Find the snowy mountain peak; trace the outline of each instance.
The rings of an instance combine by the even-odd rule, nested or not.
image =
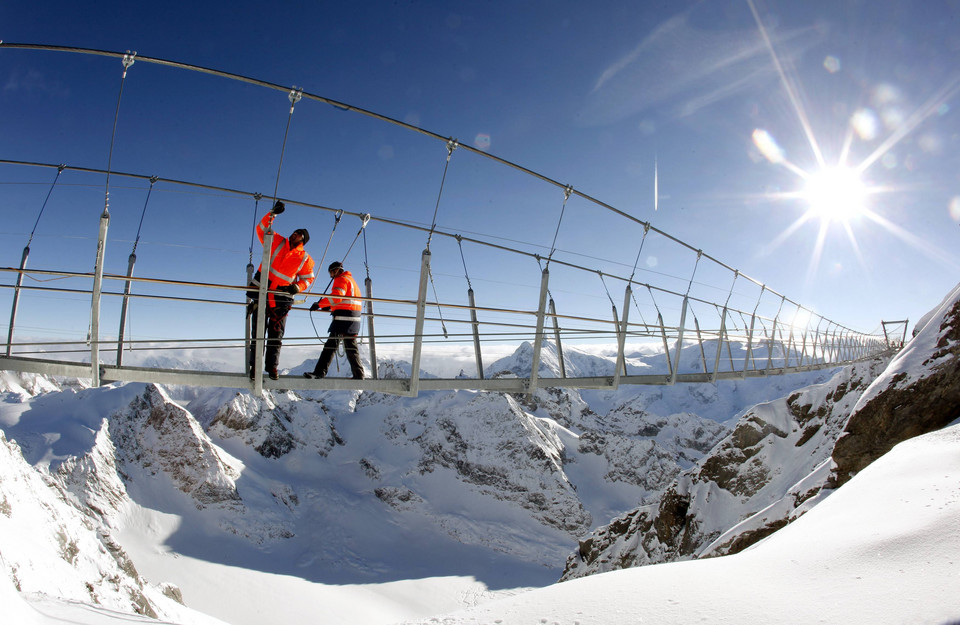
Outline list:
[[[112,433],[121,463],[144,468],[149,475],[156,476],[162,474],[171,480],[180,491],[189,494],[200,506],[219,504],[237,505],[240,501],[235,482],[242,468],[241,462],[215,446],[194,417],[185,409],[176,404],[159,385],[151,384],[125,408],[111,415]]]

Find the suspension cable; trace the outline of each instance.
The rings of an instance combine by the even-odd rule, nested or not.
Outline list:
[[[434,293],[434,297],[437,303],[438,315],[441,326],[444,336],[444,338],[448,338],[448,333],[442,313],[442,308],[440,304],[440,300],[437,291],[434,281],[432,273],[433,272],[428,270],[428,274],[430,283]]]
[[[462,236],[458,234],[456,236],[464,269],[465,277],[468,285],[468,289],[472,289],[472,285],[468,273],[462,246]]]
[[[446,145],[447,151],[447,155],[442,176],[431,227],[428,236],[426,245],[426,249],[429,250],[432,237],[437,225],[437,219],[440,201],[442,194],[449,165],[453,152],[460,145],[456,139],[449,138]]]
[[[597,273],[600,278],[601,282],[603,285],[607,296],[612,306],[616,307],[616,304],[613,299],[605,282],[603,272],[597,269]]]
[[[157,175],[150,178],[150,185],[142,211],[135,239],[131,253],[135,255],[139,243],[142,226],[145,214],[150,198],[154,185],[158,179]]]
[[[651,227],[649,223],[644,224],[644,233],[638,251],[633,268],[632,272],[628,281],[632,282],[635,275],[638,264],[641,257],[642,251],[647,235],[649,232]]]
[[[262,198],[262,194],[258,192],[254,193],[255,204],[253,218],[253,223],[251,229],[251,238],[249,252],[249,264],[253,265],[253,248],[257,223],[257,218],[259,214],[259,210],[258,208],[259,202]]]
[[[273,197],[273,202],[276,203],[279,185],[279,181],[288,134],[295,106],[300,100],[302,96],[302,89],[298,89],[295,84],[287,96],[291,104],[281,149]]]
[[[558,236],[560,227],[564,216],[566,204],[573,191],[573,187],[571,185],[567,185],[564,189],[564,198],[552,243],[550,251],[548,255],[546,266],[549,267],[549,264],[556,249],[556,243]]]
[[[328,250],[338,226],[341,220],[343,214],[343,210],[338,210],[335,214],[335,222],[323,252],[320,260],[318,264],[321,269],[322,267]],[[312,288],[312,282],[311,285]]]
[[[54,188],[62,172],[66,166],[62,164],[58,166],[58,170],[54,180],[50,187],[36,219],[35,223],[28,239],[26,247],[29,248],[39,223],[41,217]]]
[[[370,271],[368,259],[367,244],[365,229],[363,231],[363,238],[364,260],[364,265],[367,279],[370,279]]]
[[[105,196],[105,201],[104,212],[108,214],[109,202],[109,186],[113,152],[120,107],[125,79],[129,68],[134,64],[136,52],[131,53],[128,49],[126,54],[122,57],[123,73],[122,71],[121,85],[119,90],[108,155],[108,160],[106,173]]]
[[[701,258],[703,254],[701,250],[698,250],[697,258],[695,264],[694,268],[689,281],[685,297],[689,295],[696,272]]]

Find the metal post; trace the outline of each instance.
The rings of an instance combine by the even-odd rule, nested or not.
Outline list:
[[[265,344],[265,334],[267,306],[267,293],[270,276],[272,245],[274,234],[271,220],[263,237],[263,247],[260,282],[259,286],[256,313],[256,324],[253,338],[255,349],[253,362],[249,364],[253,369],[254,376],[253,385],[254,394],[261,395],[263,388],[264,358]]]
[[[772,356],[773,356],[774,345],[776,338],[777,325],[778,317],[774,317],[773,323],[770,335],[768,342],[768,360],[766,369],[769,370],[772,368],[773,360]]]
[[[542,274],[541,287],[538,309],[536,333],[533,348],[532,367],[529,381],[528,394],[533,394],[536,389],[539,375],[539,366],[543,341],[543,333],[548,295],[549,269],[544,267]]]
[[[790,352],[794,349],[794,328],[792,324],[788,335],[788,339],[787,348],[785,352],[785,356],[784,367],[789,367]],[[782,333],[781,335],[781,343],[782,341]]]
[[[703,369],[704,373],[708,373],[702,336],[701,331],[698,320],[695,314],[694,315],[695,328],[698,339],[698,342],[700,350]]]
[[[618,329],[618,348],[613,383],[613,389],[618,388],[621,372],[626,376],[625,349],[625,343],[627,332],[628,324],[629,304],[632,293],[631,285],[628,283],[625,290],[624,306],[624,312],[622,320],[619,324]]]
[[[100,304],[104,266],[105,245],[110,216],[106,206],[100,219],[97,253],[94,277],[91,307],[91,329],[90,333],[91,347],[91,384],[95,387],[100,385],[99,344],[99,330]]]
[[[685,319],[687,311],[688,297],[685,295],[683,301],[676,345],[676,352],[674,356],[675,361],[671,373],[669,384],[671,385],[675,384],[679,369],[684,331]]]
[[[374,325],[374,314],[372,296],[372,279],[368,276],[365,280],[365,289],[367,300],[366,304],[367,308],[367,318],[369,342],[369,349],[371,368],[371,375],[372,379],[379,379],[378,374]]]
[[[719,370],[719,363],[721,356],[724,339],[724,335],[726,331],[725,326],[725,320],[727,312],[726,306],[722,309],[721,319],[721,323],[718,335],[718,341],[717,348],[711,382],[714,383],[716,382]]]
[[[475,353],[475,358],[478,378],[482,380],[484,376],[482,359],[479,332],[479,326],[476,312],[475,295],[473,289],[469,287],[468,292],[468,297],[470,308],[470,313]]]
[[[6,350],[6,356],[10,357],[11,353],[14,329],[18,306],[19,296],[23,278],[23,274],[30,250],[29,245],[23,249],[22,258],[14,292],[12,307],[11,312]]]
[[[752,356],[752,341],[754,333],[756,317],[756,313],[752,313],[750,328],[748,334],[748,340],[747,351],[745,357],[744,368],[742,372],[742,377],[746,378],[746,373],[749,367]]]
[[[798,356],[798,366],[803,366],[803,363],[806,357],[806,348],[807,336],[809,332],[809,329],[805,327],[803,332],[801,334],[802,343],[801,344],[801,349]]]
[[[417,306],[417,313],[414,334],[414,344],[411,362],[411,377],[409,382],[408,395],[414,397],[418,395],[419,389],[419,370],[421,357],[427,293],[430,271],[431,252],[427,247],[422,254],[421,270]]]
[[[668,379],[673,379],[673,363],[671,358],[666,335],[664,321],[661,313],[658,310],[658,322],[661,330],[661,334],[665,353],[666,360],[668,367]]]
[[[131,280],[136,260],[136,255],[132,252],[128,258],[128,268],[121,308],[120,323],[118,338],[116,363],[118,367],[122,366],[122,362],[125,330],[127,312],[129,297],[131,289]]]
[[[553,298],[551,297],[549,301],[549,313],[552,319],[556,348],[560,369],[561,378],[566,378],[565,364],[563,354],[561,340],[559,323],[556,312],[555,305]]]
[[[245,324],[245,333],[243,359],[244,363],[244,373],[248,375],[253,364],[250,360],[252,334],[251,327],[253,319],[252,314],[252,308],[253,302],[248,296],[246,299],[247,307],[247,314]],[[246,286],[252,283],[254,272],[254,267],[251,261],[246,267]],[[252,250],[251,252],[251,260],[252,258]]]

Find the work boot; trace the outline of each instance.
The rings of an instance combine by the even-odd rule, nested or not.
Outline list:
[[[267,371],[268,375],[271,380],[278,380],[279,378],[279,374],[277,369],[274,368]]]
[[[303,377],[310,379],[319,379],[323,377],[322,375],[317,375],[316,373],[308,372],[304,372]]]

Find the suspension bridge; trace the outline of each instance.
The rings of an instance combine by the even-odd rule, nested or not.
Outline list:
[[[100,112],[111,122],[106,168],[23,160],[0,160],[0,183],[44,188],[38,207],[16,206],[16,212],[36,214],[18,265],[0,266],[10,314],[0,369],[90,379],[93,385],[121,381],[253,389],[369,390],[412,397],[423,391],[459,389],[525,393],[548,387],[615,389],[622,385],[665,385],[773,375],[835,367],[874,356],[903,344],[907,322],[882,322],[883,333],[862,333],[828,319],[698,248],[577,189],[478,148],[398,120],[305,91],[226,72],[130,53],[0,42],[0,55],[15,50],[106,58],[120,78],[114,107]],[[285,125],[277,159],[273,193],[113,168],[128,74],[139,63],[237,83],[260,92],[284,94]],[[244,323],[250,280],[258,263],[268,264],[274,229],[267,230],[262,248],[252,237],[253,227],[278,198],[285,202],[294,219],[308,220],[314,233],[310,249],[320,274],[330,259],[360,266],[359,253],[363,252],[363,354],[370,364],[368,379],[282,377],[274,381],[263,376],[264,324]],[[417,209],[419,219],[328,205],[278,191],[295,111],[315,101],[376,124],[419,136],[440,155],[431,178],[412,182],[434,193],[428,210]],[[554,211],[537,219],[549,223],[546,239],[530,241],[445,227],[437,219],[453,205],[446,187],[454,155],[465,154],[489,166],[536,184]],[[196,264],[169,263],[170,248],[145,263],[154,275],[137,274],[138,250],[145,221],[178,233],[176,255],[189,255],[204,245],[189,241],[183,225],[183,198],[198,198],[221,212],[198,216],[204,232],[243,231],[250,239],[245,277],[238,266],[204,257],[200,282]],[[43,236],[42,219],[52,200],[87,206],[102,192],[95,238],[66,241],[37,268],[29,264],[34,238]],[[558,244],[577,218],[570,215],[573,202],[636,232],[625,260],[616,261]],[[212,371],[124,364],[129,351],[188,347],[235,352],[236,371]],[[448,379],[424,376],[421,360],[439,345],[454,345],[473,354],[474,370]],[[484,366],[492,345],[530,343],[529,375],[500,375]],[[289,314],[297,321],[283,345],[317,345],[326,337],[308,311],[309,301],[328,294],[312,287]],[[610,367],[597,376],[570,373],[564,352],[598,344],[607,346]],[[636,365],[631,352],[639,343],[662,350],[663,367],[650,374]],[[155,327],[175,326],[171,336],[134,338],[130,327],[135,308]],[[43,298],[55,298],[62,327],[52,329],[20,324],[49,306]],[[368,245],[368,235],[413,249],[402,260],[388,259]],[[400,352],[410,371],[382,370],[378,351]],[[132,241],[124,273],[105,252]],[[504,285],[502,268],[522,266],[530,280]],[[321,255],[318,248],[320,215],[331,228]],[[247,375],[245,356],[251,345],[257,354],[253,378]],[[119,204],[123,204],[124,235],[112,236]],[[67,327],[81,328],[85,335],[69,341],[57,333]],[[650,268],[651,248],[674,269]],[[472,283],[494,285],[485,302]],[[254,300],[262,306],[269,293],[263,280]],[[376,268],[391,275],[383,288],[375,280]],[[155,192],[174,199],[158,211]],[[463,283],[456,284],[450,267],[462,268]],[[548,371],[543,365],[548,351],[557,367]],[[479,268],[467,258],[484,257]]]

